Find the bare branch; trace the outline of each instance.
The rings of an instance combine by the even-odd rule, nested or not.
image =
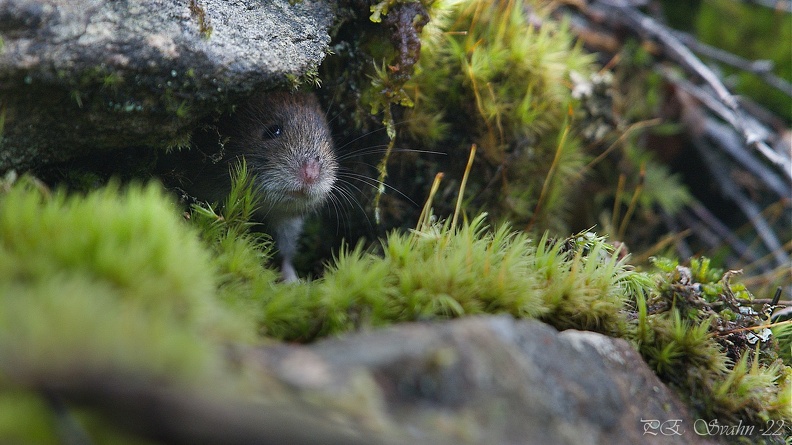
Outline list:
[[[697,112],[696,124],[688,122],[689,129],[701,137],[707,137],[716,142],[718,147],[750,172],[769,189],[781,198],[792,196],[792,183],[786,182],[773,171],[753,157],[745,148],[742,140],[733,127],[724,125],[714,119]],[[672,78],[669,70],[661,69],[661,73],[685,93],[696,98],[708,108],[721,116],[728,122],[736,117],[713,97],[702,89],[683,79]],[[746,119],[747,125],[753,126],[759,132],[770,135],[770,131],[755,119],[750,117]],[[689,101],[686,97],[677,95],[681,102]],[[683,103],[689,113],[692,105],[688,103]],[[783,159],[779,162],[785,163],[789,161]]]
[[[786,254],[781,243],[776,236],[770,225],[763,217],[759,206],[743,194],[729,176],[730,169],[715,155],[713,150],[706,141],[700,138],[694,138],[694,145],[705,162],[723,194],[735,202],[741,211],[747,218],[756,231],[766,248],[771,252],[777,265],[789,264],[789,258]]]
[[[773,74],[774,64],[771,60],[751,60],[743,58],[724,50],[701,42],[692,36],[686,33],[678,31],[672,31],[677,38],[696,52],[704,56],[741,70],[752,73],[758,76],[769,85],[777,89],[787,95],[792,97],[792,83]]]
[[[699,220],[712,230],[717,237],[718,243],[712,247],[718,247],[725,242],[741,257],[749,262],[754,263],[760,259],[751,251],[750,247],[736,236],[733,232],[705,207],[700,202],[694,202],[687,210],[682,212],[683,215],[691,220]]]
[[[792,14],[792,3],[788,0],[740,0],[741,3],[746,3],[753,4],[764,7],[772,9],[779,11],[784,11]]]
[[[740,107],[736,99],[721,81],[719,77],[696,56],[688,47],[675,36],[671,30],[654,19],[643,14],[634,8],[617,3],[612,0],[594,1],[593,6],[597,5],[605,9],[609,17],[618,21],[643,37],[648,39],[660,41],[665,52],[668,56],[706,82],[716,93],[721,101],[735,112]]]
[[[754,148],[763,156],[778,167],[786,177],[792,180],[792,161],[787,155],[776,152],[765,142],[771,133],[741,108],[736,97],[730,93],[718,76],[705,64],[666,26],[632,7],[616,0],[595,0],[586,8],[581,11],[585,14],[596,16],[596,20],[605,20],[617,26],[625,27],[642,37],[659,43],[665,55],[689,72],[702,80],[716,95],[710,100],[700,99],[712,110],[736,129],[748,145]],[[667,71],[666,76],[670,77]]]

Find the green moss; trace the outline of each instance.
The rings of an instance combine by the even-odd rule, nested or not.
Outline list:
[[[60,442],[52,427],[54,421],[49,407],[41,397],[32,393],[18,390],[1,390],[0,395],[0,441],[5,443],[26,444],[56,445]]]
[[[792,421],[792,363],[784,358],[784,343],[781,348],[769,328],[769,307],[750,303],[753,298],[741,284],[732,282],[734,273],[711,269],[710,259],[692,259],[690,268],[679,266],[673,261],[659,259],[654,262],[660,271],[656,276],[657,286],[644,301],[642,296],[637,302],[636,339],[641,353],[662,379],[678,389],[701,416],[732,422],[740,421],[764,426],[768,420]]]
[[[784,363],[792,365],[792,322],[775,326],[772,330],[773,335],[777,340],[779,344],[779,355],[782,359]]]
[[[96,353],[99,360],[109,354],[120,359],[127,357],[141,359],[141,353],[131,353],[144,335],[153,349],[170,347],[168,342],[188,342],[189,338],[205,331],[239,338],[239,331],[225,324],[226,315],[214,299],[218,283],[217,269],[209,253],[196,236],[176,217],[174,205],[165,199],[158,185],[118,187],[115,183],[86,195],[68,195],[61,191],[49,192],[24,177],[0,197],[0,293],[3,300],[3,339],[30,335],[30,345],[39,345],[51,353],[50,361],[63,354],[63,360],[77,360],[72,351],[96,342],[97,348],[84,348],[88,355]],[[96,335],[97,331],[111,333],[116,325],[130,329],[129,335]],[[177,353],[170,357],[162,357],[189,368],[191,361]],[[98,347],[103,341],[129,343],[125,349],[119,346]],[[30,346],[20,352],[35,358],[39,352]],[[195,348],[179,347],[188,357]],[[156,367],[159,360],[140,360]],[[160,335],[157,330],[167,333],[173,327],[173,336]],[[63,333],[47,342],[53,331]],[[70,344],[73,348],[58,346],[59,342]],[[4,347],[13,349],[13,343],[3,343]],[[31,310],[31,305],[38,305],[40,310]]]
[[[659,375],[686,395],[699,414],[758,424],[768,419],[791,421],[789,362],[778,361],[777,345],[772,338],[751,342],[748,332],[762,333],[764,311],[745,313],[750,295],[731,273],[723,274],[702,258],[685,268],[673,260],[656,260],[657,272],[636,272],[603,238],[587,232],[563,239],[533,239],[504,225],[490,230],[483,214],[456,228],[427,216],[415,231],[389,233],[378,253],[361,246],[342,249],[319,280],[290,284],[275,283],[275,272],[262,265],[270,256],[270,240],[253,232],[249,219],[257,206],[244,163],[234,170],[234,187],[222,207],[194,206],[187,225],[157,185],[119,187],[115,184],[84,195],[51,192],[31,178],[0,183],[0,403],[20,414],[14,422],[0,415],[0,441],[24,438],[52,444],[55,432],[41,418],[53,415],[51,406],[26,389],[38,383],[86,370],[147,377],[166,385],[185,385],[206,392],[206,382],[223,381],[232,395],[240,380],[222,355],[222,344],[254,341],[254,335],[302,341],[404,321],[445,319],[477,314],[506,313],[518,318],[538,318],[560,328],[589,329],[632,340]],[[82,425],[102,424],[101,412],[79,413]],[[105,433],[124,444],[123,436],[111,431]]]
[[[312,67],[307,69],[304,73],[298,76],[293,74],[286,74],[287,83],[290,84],[291,88],[296,91],[303,85],[307,85],[311,88],[320,89],[322,84],[321,78],[317,67]]]
[[[534,242],[505,226],[493,231],[489,230],[482,215],[457,230],[445,225],[426,226],[408,234],[392,232],[382,244],[383,256],[365,252],[361,247],[345,250],[337,257],[321,279],[298,286],[277,287],[271,295],[264,295],[261,322],[265,333],[279,338],[307,341],[317,337],[373,326],[405,321],[454,318],[467,315],[489,313],[507,313],[520,318],[539,318],[560,328],[589,329],[614,334],[622,333],[627,325],[619,314],[632,294],[648,282],[644,275],[627,270],[623,262],[610,255],[611,249],[603,240],[591,235],[579,235],[588,242],[554,242],[546,237]]]
[[[275,270],[264,267],[272,253],[272,243],[269,237],[263,233],[251,231],[256,225],[249,220],[258,205],[253,189],[252,179],[243,160],[232,172],[232,187],[229,195],[223,204],[213,206],[221,209],[218,214],[211,205],[199,204],[193,206],[190,217],[191,223],[197,228],[204,242],[212,252],[213,263],[219,274],[217,289],[218,297],[241,313],[251,313],[259,308],[260,301],[257,296],[263,293],[269,293],[277,277]],[[246,318],[243,324],[248,328],[252,328],[252,318]]]
[[[545,16],[545,6],[542,2],[438,1],[431,6],[432,20],[423,31],[421,55],[416,71],[404,88],[413,107],[405,114],[406,135],[420,148],[447,151],[452,171],[457,171],[471,145],[475,143],[481,156],[477,159],[470,186],[477,198],[471,204],[489,212],[496,220],[503,219],[541,229],[565,230],[563,220],[572,188],[571,183],[586,157],[581,149],[573,109],[571,73],[578,72],[587,77],[593,70],[593,58],[576,45],[567,24],[553,21]],[[535,26],[529,20],[528,9],[543,18],[541,26]],[[438,212],[445,213],[450,209],[439,207]]]
[[[23,417],[12,425],[0,418],[0,443],[23,435],[28,442],[39,436],[44,443],[51,440],[51,426],[34,437],[28,432],[41,426],[34,413],[42,410],[41,404],[25,394],[25,389],[64,378],[98,378],[106,373],[148,379],[176,386],[195,385],[217,376],[224,365],[216,351],[222,342],[250,340],[252,327],[217,301],[218,274],[209,252],[190,228],[179,220],[175,207],[156,184],[121,187],[113,183],[102,189],[82,195],[49,190],[27,176],[14,183],[12,174],[0,184],[0,321],[0,399]]]

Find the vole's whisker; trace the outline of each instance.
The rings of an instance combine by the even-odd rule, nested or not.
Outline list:
[[[347,190],[342,187],[338,187],[338,192],[341,198],[342,197],[348,202],[355,205],[360,211],[364,217],[369,228],[370,229],[374,229],[369,218],[368,213],[365,209],[349,190]],[[345,184],[354,187],[351,183],[345,182]]]
[[[371,135],[385,130],[385,126],[380,128],[363,134],[337,147],[338,152],[339,151],[352,144],[362,139]]]
[[[376,170],[377,169],[376,165],[369,162],[361,161],[346,161],[345,164],[350,165],[363,165],[372,169],[372,170]],[[349,167],[345,169],[349,170]]]
[[[351,151],[339,154],[338,156],[338,160],[341,161],[357,156],[368,154],[385,153],[387,145],[374,145],[361,148]]]
[[[362,189],[358,187],[352,183],[348,181],[341,176],[340,175],[338,179],[339,185],[346,185],[350,187],[355,189],[358,193],[362,195],[363,193]]]
[[[356,180],[371,187],[376,190],[381,186],[386,188],[395,192],[407,200],[414,205],[418,206],[411,198],[399,190],[392,186],[375,178],[370,177],[352,172],[342,171],[337,175],[341,178],[347,178],[351,179]]]
[[[361,204],[355,199],[353,194],[349,191],[339,186],[334,189],[334,191],[337,191],[339,198],[343,198],[350,206],[354,205],[358,207],[364,214],[365,211]],[[355,187],[352,184],[344,183],[353,187]]]
[[[328,196],[328,200],[331,205],[333,209],[333,213],[335,217],[336,221],[336,236],[341,224],[341,210],[337,201],[337,198],[332,193]]]
[[[337,148],[340,150],[353,143],[359,140],[372,135],[385,131],[386,127],[383,126],[376,129],[366,132],[351,140],[344,143]],[[416,119],[406,119],[395,123],[394,124],[395,127],[400,127],[407,123],[411,122]]]
[[[375,145],[358,149],[356,150],[344,153],[338,156],[339,162],[356,156],[360,156],[370,154],[381,154],[387,152],[387,144],[382,145]],[[401,147],[394,147],[392,151],[394,153],[413,153],[437,155],[446,155],[446,153],[437,151],[412,149]]]

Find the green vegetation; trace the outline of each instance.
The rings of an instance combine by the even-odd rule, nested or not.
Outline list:
[[[211,37],[213,31],[213,27],[212,27],[204,9],[198,2],[197,0],[190,0],[189,8],[192,16],[196,19],[199,28],[199,32],[204,40],[209,40]]]
[[[412,22],[423,24],[426,13],[432,18],[427,24],[404,29],[392,14],[402,17],[406,8],[402,2],[381,2],[371,8],[378,23],[355,22],[355,27],[342,27],[338,37],[348,43],[334,48],[336,55],[323,66],[325,78],[345,79],[347,97],[333,97],[333,103],[354,104],[350,109],[355,126],[343,124],[342,132],[357,126],[357,134],[376,131],[376,125],[384,125],[387,141],[363,139],[365,145],[383,144],[385,155],[369,162],[379,162],[377,177],[405,195],[382,196],[386,188],[380,185],[373,203],[376,222],[385,227],[407,227],[417,216],[416,203],[424,198],[436,172],[446,172],[446,196],[458,186],[468,150],[474,143],[480,153],[473,166],[465,208],[488,213],[493,221],[527,228],[535,232],[567,233],[598,225],[601,232],[641,250],[651,247],[644,242],[657,237],[646,233],[656,229],[660,211],[672,214],[691,199],[686,189],[640,142],[659,121],[648,119],[659,105],[659,97],[638,99],[639,91],[625,100],[626,109],[614,103],[610,93],[616,82],[627,81],[600,70],[577,42],[567,23],[554,21],[549,15],[557,5],[543,1],[439,0],[407,3],[421,5]],[[407,58],[395,42],[408,33],[420,33],[420,59]],[[642,63],[629,53],[623,56],[625,74]],[[437,214],[450,214],[455,206],[449,201],[436,203]],[[355,173],[371,177],[373,172],[357,165]],[[349,151],[366,152],[366,146],[353,147]],[[657,96],[660,82],[655,79],[653,92]],[[376,124],[366,119],[377,115]]]
[[[627,45],[614,75],[596,70],[592,58],[575,43],[567,24],[551,21],[545,2],[484,1],[387,1],[376,3],[352,42],[360,47],[340,47],[333,50],[354,60],[337,79],[347,79],[358,110],[346,110],[361,129],[373,114],[384,125],[392,151],[397,138],[417,150],[439,150],[449,155],[442,161],[415,162],[415,157],[391,159],[390,170],[410,162],[409,178],[428,188],[430,171],[451,170],[445,191],[435,182],[428,201],[414,230],[390,231],[378,244],[346,246],[327,263],[320,279],[292,284],[277,283],[277,273],[266,265],[272,254],[270,238],[254,231],[250,218],[257,204],[244,162],[233,173],[235,183],[226,202],[194,206],[180,219],[179,209],[156,184],[109,185],[96,189],[94,176],[83,178],[85,194],[49,189],[31,177],[6,176],[0,189],[0,442],[57,443],[60,439],[52,426],[53,403],[41,395],[41,384],[80,372],[119,373],[170,385],[239,396],[257,388],[228,357],[228,347],[278,340],[303,342],[394,323],[455,318],[477,314],[501,314],[541,320],[560,329],[587,329],[631,341],[658,375],[681,393],[699,415],[761,425],[770,418],[792,423],[792,324],[770,325],[767,306],[758,305],[733,273],[715,270],[707,259],[692,259],[689,268],[659,256],[643,271],[632,265],[626,250],[606,238],[644,237],[660,210],[671,214],[691,198],[686,189],[638,143],[640,129],[656,125],[643,120],[659,105],[658,80],[645,70],[651,56],[636,45]],[[81,412],[77,414],[94,434],[115,443],[141,443],[113,431],[102,431],[102,412]],[[613,82],[621,89],[620,120],[597,113],[611,108],[603,93]],[[421,60],[414,49],[397,48],[389,37],[402,33],[423,39]],[[573,220],[600,225],[599,235],[588,229],[566,238]],[[124,79],[103,71],[103,84],[111,93]],[[172,100],[176,117],[189,116],[188,103]],[[482,155],[461,169],[472,144]],[[415,8],[414,13],[392,17],[400,8]],[[454,205],[453,190],[469,190]],[[573,209],[579,201],[593,202],[593,208]],[[673,126],[657,126],[654,132],[675,132]],[[311,70],[302,81],[318,81],[317,73]],[[628,84],[627,75],[639,77],[642,83]],[[387,154],[379,169],[384,180]],[[424,28],[427,13],[434,20]]]
[[[453,160],[466,152],[473,142],[482,154],[475,166],[471,190],[481,198],[475,205],[486,202],[486,210],[499,219],[503,217],[518,224],[530,224],[541,229],[550,228],[564,230],[563,218],[572,188],[570,182],[583,166],[585,158],[574,123],[573,101],[569,77],[573,71],[587,77],[593,72],[592,56],[584,53],[574,40],[566,24],[547,21],[536,27],[531,24],[522,2],[479,2],[439,2],[435,7],[435,20],[424,29],[422,55],[415,74],[405,87],[415,107],[407,113],[407,129],[413,139],[433,149],[443,146]],[[538,14],[545,14],[539,1],[531,4]],[[486,188],[494,178],[500,186]],[[464,139],[456,139],[451,135],[464,135]]]
[[[50,191],[30,177],[5,179],[0,197],[0,301],[0,377],[3,405],[24,417],[0,418],[0,438],[26,437],[40,427],[40,416],[50,410],[48,402],[25,390],[65,375],[80,375],[80,370],[103,373],[119,372],[168,384],[195,387],[219,377],[225,384],[211,390],[233,394],[244,379],[223,358],[222,345],[252,343],[268,338],[304,341],[397,322],[454,318],[473,314],[507,313],[517,318],[537,318],[559,328],[589,329],[633,341],[658,374],[690,397],[691,405],[702,414],[755,423],[771,419],[792,420],[790,393],[792,370],[779,356],[778,340],[765,334],[765,313],[740,310],[752,306],[750,294],[727,273],[711,270],[708,260],[695,261],[687,269],[670,260],[656,260],[657,272],[636,272],[605,239],[587,232],[565,239],[531,238],[506,226],[488,229],[483,214],[457,227],[432,217],[429,202],[419,226],[409,233],[393,232],[382,242],[382,254],[359,247],[342,249],[319,280],[294,284],[276,284],[274,272],[261,265],[271,252],[268,238],[251,233],[248,218],[256,205],[244,164],[235,173],[235,186],[221,213],[195,206],[187,223],[178,219],[177,210],[155,185],[108,186],[84,195]],[[83,413],[89,424],[101,424],[101,413]],[[780,350],[790,348],[789,336]]]
[[[120,187],[115,183],[85,195],[51,192],[34,179],[25,176],[14,183],[14,175],[7,175],[0,185],[0,327],[0,443],[60,443],[52,425],[56,414],[41,394],[47,385],[121,375],[160,382],[165,385],[188,386],[215,382],[225,365],[217,351],[224,342],[252,339],[251,329],[244,324],[244,317],[225,309],[215,297],[217,274],[211,256],[194,231],[179,220],[175,206],[166,199],[158,185]],[[97,413],[84,413],[88,424],[100,424]]]
[[[397,322],[451,318],[482,313],[507,313],[519,318],[539,318],[559,327],[571,327],[615,334],[624,331],[624,321],[618,313],[627,298],[648,279],[644,275],[626,270],[624,263],[608,255],[609,247],[600,239],[594,237],[579,245],[553,241],[546,237],[536,242],[504,226],[494,231],[487,229],[483,215],[457,229],[451,229],[448,224],[431,224],[408,234],[393,232],[383,243],[384,256],[365,252],[359,247],[342,251],[320,279],[300,286],[288,287],[264,300],[262,326],[268,335],[291,340],[309,341],[318,337]]]
[[[732,282],[734,273],[711,269],[709,259],[693,259],[689,268],[680,266],[674,261],[660,258],[655,260],[657,285],[647,299],[638,299],[637,343],[641,352],[660,377],[679,389],[701,415],[736,421],[764,424],[770,419],[788,419],[792,413],[792,369],[789,361],[778,357],[792,347],[789,337],[774,339],[769,324],[770,306],[753,304],[751,295],[742,284]],[[781,333],[792,324],[787,322],[779,325]]]

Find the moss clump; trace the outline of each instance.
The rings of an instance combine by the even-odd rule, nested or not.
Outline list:
[[[254,231],[255,225],[250,219],[258,204],[251,179],[244,160],[231,171],[232,185],[229,195],[224,202],[211,205],[199,203],[192,206],[189,218],[212,253],[213,263],[218,273],[217,296],[227,304],[237,308],[242,313],[251,312],[257,305],[257,296],[270,290],[277,277],[277,272],[264,266],[272,254],[272,241],[266,234]]]
[[[199,32],[204,40],[209,40],[213,31],[213,27],[212,27],[204,9],[198,2],[197,0],[190,0],[189,8],[192,16],[196,19],[198,24]]]
[[[489,230],[482,215],[458,227],[425,217],[414,232],[393,232],[383,241],[380,253],[359,247],[343,249],[319,280],[292,284],[275,284],[275,273],[261,265],[269,255],[269,240],[252,232],[248,219],[255,207],[251,182],[243,165],[236,170],[233,191],[219,212],[198,205],[190,215],[191,227],[175,215],[175,209],[156,185],[120,187],[113,185],[81,196],[49,191],[31,179],[2,183],[0,210],[0,401],[21,415],[12,422],[0,415],[0,440],[31,436],[41,415],[54,414],[52,403],[30,390],[68,376],[122,374],[206,392],[206,385],[226,396],[240,397],[238,387],[252,388],[241,370],[232,370],[220,347],[227,342],[246,342],[258,335],[301,341],[403,321],[443,319],[483,313],[507,313],[519,318],[538,318],[557,327],[594,330],[633,341],[659,375],[689,397],[692,406],[702,415],[757,424],[769,419],[792,421],[789,393],[792,371],[779,357],[772,337],[751,342],[748,332],[764,337],[762,309],[751,315],[738,308],[750,305],[750,293],[702,259],[683,269],[673,262],[656,261],[659,271],[652,275],[633,270],[622,256],[602,238],[587,232],[564,239],[541,238],[537,241],[507,227]],[[101,413],[85,412],[86,425],[104,425]],[[43,434],[40,441],[51,444],[57,434]]]
[[[196,235],[177,217],[174,206],[157,185],[119,187],[116,183],[85,195],[68,195],[63,191],[52,192],[27,176],[15,182],[11,174],[0,185],[0,307],[0,398],[17,416],[13,422],[0,418],[0,443],[22,435],[36,426],[42,406],[49,407],[36,392],[26,392],[27,388],[43,389],[52,384],[117,375],[157,381],[165,385],[187,386],[214,380],[224,367],[217,350],[224,340],[241,341],[252,337],[242,315],[234,316],[215,299],[218,277],[212,257]],[[42,443],[52,443],[46,434],[42,433]]]
[[[3,284],[47,282],[53,276],[66,273],[104,284],[118,290],[123,298],[133,299],[143,306],[169,306],[169,311],[189,321],[201,316],[205,300],[212,296],[214,279],[208,256],[199,243],[186,234],[173,214],[174,207],[165,201],[158,186],[132,186],[122,192],[116,183],[84,196],[69,196],[63,191],[50,192],[27,185],[28,181],[23,179],[2,196],[0,216],[0,272]],[[163,300],[160,295],[170,296]]]
[[[724,272],[711,268],[709,259],[692,259],[690,268],[680,266],[674,261],[656,258],[655,263],[659,271],[656,275],[657,284],[646,300],[642,298],[637,301],[636,337],[640,352],[661,378],[675,386],[702,416],[721,419],[728,422],[743,422],[765,426],[768,420],[790,422],[792,418],[792,369],[789,362],[779,358],[779,346],[769,327],[770,306],[751,303],[753,298],[741,284],[732,282],[734,272]]]
[[[351,194],[374,207],[374,220],[382,229],[411,226],[434,176],[436,172],[462,172],[469,147],[475,143],[480,154],[473,168],[465,207],[488,213],[493,221],[563,235],[598,225],[597,232],[627,243],[637,253],[653,248],[665,230],[660,213],[672,215],[692,199],[684,185],[645,148],[648,129],[674,131],[655,118],[662,101],[660,77],[648,78],[649,55],[628,44],[613,72],[596,67],[595,56],[584,51],[566,22],[557,20],[557,3],[538,0],[441,0],[415,2],[375,1],[372,10],[383,22],[377,25],[357,16],[339,28],[334,56],[323,66],[325,79],[344,79],[346,98],[333,98],[340,108],[335,131],[354,141],[347,148],[344,178]],[[426,11],[410,16],[417,25],[428,15],[428,24],[410,28],[413,35],[420,30],[418,45],[396,45],[397,35],[409,28],[390,26],[406,9],[405,4],[419,5]],[[451,173],[440,195],[452,195],[461,178]],[[435,203],[437,214],[452,214],[453,201]],[[346,228],[356,238],[372,232],[368,226]],[[358,181],[363,189],[377,188],[373,199],[355,190]],[[397,48],[420,48],[420,57],[415,64],[414,53]],[[398,62],[404,54],[414,55],[406,65]],[[639,67],[640,81],[631,81]]]
[[[48,316],[33,310],[24,317],[13,316],[11,310],[3,310],[2,330],[24,332],[23,325],[35,329],[57,324],[54,319],[49,323],[28,323],[32,317],[62,317],[64,335],[53,337],[53,341],[73,342],[76,347],[86,338],[76,342],[67,335],[92,332],[91,326],[107,323],[106,329],[111,330],[110,314],[131,319],[118,325],[135,329],[130,313],[151,315],[162,322],[193,330],[195,334],[218,331],[224,324],[224,311],[214,300],[218,284],[217,264],[223,262],[214,259],[196,236],[175,214],[175,207],[155,183],[147,186],[131,185],[122,189],[115,182],[102,189],[83,195],[69,195],[61,190],[51,192],[32,179],[24,177],[11,186],[8,178],[1,186],[6,189],[0,196],[0,292],[6,308],[17,308],[22,312],[31,305],[52,306]],[[72,320],[86,312],[84,324]],[[98,347],[97,354],[111,352]],[[238,338],[232,328],[227,334]],[[93,340],[103,342],[102,335]]]
[[[473,205],[484,205],[497,218],[506,217],[512,221],[541,228],[563,229],[561,217],[570,192],[569,182],[580,168],[585,157],[581,150],[574,121],[571,74],[589,75],[593,69],[593,57],[585,53],[576,45],[567,25],[547,19],[543,2],[449,1],[434,4],[434,20],[424,29],[422,54],[414,75],[405,87],[415,105],[406,115],[407,128],[411,137],[424,146],[447,151],[452,162],[475,143],[483,155],[474,168],[476,181],[469,186],[478,198]]]
[[[690,401],[692,407],[702,416],[762,425],[767,419],[792,421],[790,393],[792,368],[780,358],[778,341],[766,335],[767,307],[753,310],[752,295],[730,274],[714,268],[708,259],[692,259],[690,268],[679,267],[676,261],[656,259],[653,273],[634,271],[624,253],[589,231],[560,240],[544,236],[536,241],[504,225],[493,231],[486,226],[484,214],[456,228],[452,223],[437,223],[431,215],[429,200],[418,228],[408,233],[394,231],[383,240],[379,251],[365,251],[362,244],[341,251],[318,280],[291,285],[272,285],[272,275],[253,275],[235,282],[235,299],[243,298],[258,318],[260,334],[285,340],[312,341],[321,337],[405,321],[444,319],[476,314],[508,313],[517,318],[537,318],[558,328],[593,330],[634,342],[651,367]],[[235,190],[227,205],[227,219],[218,224],[243,230],[250,186],[243,167],[237,174]],[[262,240],[249,239],[247,245],[254,247]]]
[[[265,333],[278,338],[306,341],[319,337],[362,328],[405,321],[451,318],[474,314],[507,313],[519,318],[539,318],[561,328],[589,329],[616,335],[625,331],[626,323],[620,315],[632,293],[648,282],[644,275],[629,270],[623,262],[610,255],[611,249],[603,240],[592,235],[580,235],[586,242],[553,242],[546,237],[536,242],[504,226],[494,231],[488,230],[482,215],[457,229],[437,224],[426,225],[408,234],[393,232],[382,243],[383,256],[365,252],[359,247],[342,251],[321,279],[300,285],[279,287],[271,295],[262,295],[261,323]]]

